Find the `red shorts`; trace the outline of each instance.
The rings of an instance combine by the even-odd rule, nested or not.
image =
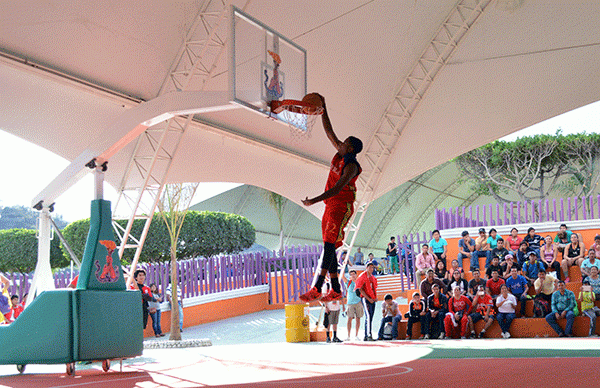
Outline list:
[[[341,246],[345,235],[344,233],[344,229],[353,213],[353,203],[345,202],[340,203],[326,205],[322,220],[322,227],[323,241],[326,242],[333,243],[337,249]]]

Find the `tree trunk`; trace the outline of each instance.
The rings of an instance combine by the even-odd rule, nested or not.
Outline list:
[[[279,252],[281,256],[283,253],[284,235],[284,232],[282,228],[280,232],[279,239],[278,252]]]
[[[170,333],[169,340],[181,340],[181,334],[179,324],[178,280],[177,261],[175,247],[172,243],[170,251],[171,259],[171,284],[172,288],[171,297],[171,314]]]

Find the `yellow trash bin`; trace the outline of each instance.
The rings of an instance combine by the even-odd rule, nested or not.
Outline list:
[[[286,342],[310,342],[309,319],[309,304],[285,304],[286,326]]]

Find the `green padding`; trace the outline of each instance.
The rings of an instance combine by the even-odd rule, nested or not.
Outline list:
[[[32,302],[12,324],[0,327],[0,364],[52,364],[73,362],[72,331],[72,290],[56,290],[43,292]]]
[[[75,342],[76,356],[77,360],[97,360],[114,358],[141,356],[143,349],[142,308],[141,292],[137,291],[105,291],[75,290],[76,309],[78,317],[79,332]]]

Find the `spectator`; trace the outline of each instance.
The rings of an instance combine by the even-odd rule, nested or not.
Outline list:
[[[558,249],[557,245],[553,242],[551,236],[547,235],[545,238],[545,243],[541,250],[541,259],[546,268],[551,271],[555,271],[559,280],[560,280],[560,263],[557,261]]]
[[[491,262],[487,268],[486,273],[487,279],[490,279],[492,276],[492,272],[496,270],[501,278],[503,274],[502,269],[502,268],[499,263],[499,258],[497,257],[493,257]]]
[[[455,273],[453,272],[458,272],[460,273],[462,278],[464,278],[464,270],[459,265],[458,260],[454,259],[451,263],[451,268],[449,271],[451,275]]]
[[[565,278],[565,282],[569,282],[570,280],[568,272],[569,271],[569,267],[574,265],[581,266],[585,253],[585,246],[583,242],[579,241],[579,236],[574,233],[571,236],[571,243],[566,246],[564,251],[563,258],[561,262],[561,268]]]
[[[374,254],[373,253],[369,253],[368,256],[368,258],[365,264],[366,265],[367,263],[375,261],[374,256]]]
[[[519,249],[520,245],[523,240],[522,238],[518,236],[518,232],[517,228],[512,228],[510,233],[512,233],[506,239],[506,247],[513,256],[516,256],[516,253]]]
[[[467,295],[468,289],[468,285],[467,281],[463,278],[462,277],[460,272],[459,271],[455,271],[454,273],[453,271],[453,276],[451,281],[448,286],[448,293],[450,298],[453,294],[454,288],[459,288],[462,295]]]
[[[501,262],[502,262],[509,253],[509,252],[504,246],[504,241],[502,238],[498,238],[497,241],[497,246],[493,249],[492,250],[491,255],[492,259],[497,256],[499,264]],[[486,268],[489,267],[489,263],[486,263]]]
[[[19,300],[18,295],[12,295],[10,299],[12,307],[11,307],[9,312],[5,316],[6,319],[9,323],[14,321],[20,315],[24,308],[20,303],[19,305]]]
[[[11,305],[8,288],[9,288],[10,284],[9,280],[0,273],[0,315],[2,319],[0,319],[0,323],[4,322],[4,317],[9,314],[11,309]]]
[[[451,279],[450,271],[447,270],[446,267],[442,261],[437,261],[436,264],[435,272],[435,276],[443,282],[446,287],[449,283]]]
[[[445,293],[445,284],[439,279],[434,277],[434,272],[431,270],[427,270],[427,277],[421,282],[420,287],[420,294],[426,299],[433,293],[432,288],[433,285],[436,284],[439,286],[442,293]]]
[[[416,256],[416,260],[415,264],[416,268],[416,274],[417,284],[420,285],[421,281],[426,275],[427,271],[435,268],[435,260],[433,255],[429,253],[428,248],[429,248],[427,244],[423,244],[422,247],[421,252]]]
[[[547,274],[545,270],[540,270],[538,273],[538,278],[534,283],[534,287],[536,294],[536,298],[540,298],[545,300],[551,303],[552,294],[554,293],[557,279],[551,275]]]
[[[586,278],[586,279],[590,284],[594,293],[595,293],[597,300],[600,300],[600,279],[598,267],[594,266],[592,266],[590,270],[590,276]]]
[[[394,301],[391,294],[386,294],[384,298],[384,302],[382,304],[382,316],[383,316],[380,327],[378,335],[378,340],[384,340],[384,329],[387,324],[392,325],[392,339],[397,339],[398,335],[397,330],[397,323],[394,330],[393,320],[400,316],[400,313],[397,302]]]
[[[503,276],[505,279],[509,277],[510,277],[510,272],[512,268],[516,268],[519,274],[522,270],[522,268],[519,264],[514,258],[512,254],[508,253],[510,254],[506,255],[505,259],[500,265]]]
[[[551,301],[552,311],[546,316],[546,320],[551,327],[555,330],[559,337],[566,337],[564,336],[572,337],[572,328],[575,316],[574,313],[574,309],[576,306],[576,299],[574,293],[571,291],[566,289],[565,282],[561,280],[558,283],[558,290],[552,294],[552,303]],[[564,332],[557,322],[560,319],[566,319],[567,321]]]
[[[146,272],[141,269],[134,271],[134,278],[136,281],[138,289],[142,292],[143,324],[143,329],[145,329],[147,325],[149,314],[148,305],[149,307],[149,302],[153,300],[152,295],[149,287],[145,286]]]
[[[484,228],[479,228],[479,236],[475,240],[475,253],[472,258],[471,263],[471,271],[476,268],[479,269],[479,264],[478,257],[486,257],[486,264],[491,258],[491,250],[489,242],[488,244],[488,239],[486,235],[486,232]]]
[[[488,294],[490,294],[493,299],[495,299],[500,293],[501,286],[505,284],[505,280],[501,278],[500,278],[499,274],[497,270],[493,270],[491,274],[491,278],[487,280],[486,286],[486,290]]]
[[[152,320],[152,326],[156,337],[161,337],[165,335],[162,333],[161,322],[161,312],[160,303],[163,302],[163,298],[159,292],[156,284],[152,283],[150,286],[150,290],[152,294],[153,301],[149,302],[149,313]]]
[[[528,243],[529,249],[530,251],[534,251],[539,258],[540,256],[540,248],[543,240],[541,236],[537,234],[535,234],[535,229],[531,226],[528,230],[527,234],[524,238],[524,241]]]
[[[178,304],[179,320],[179,324],[180,332],[183,332],[183,322],[184,318],[183,305],[183,290],[181,286],[177,287]],[[169,284],[165,291],[165,295],[168,302],[172,311],[173,311],[172,298],[172,284]]]
[[[472,307],[471,301],[465,296],[461,294],[459,288],[455,288],[453,291],[453,296],[449,299],[448,306],[449,311],[444,318],[445,334],[447,338],[452,338],[456,328],[460,326],[460,337],[465,340],[467,332],[469,319],[468,317]]]
[[[591,274],[590,270],[592,266],[599,266],[600,264],[596,259],[596,251],[593,249],[591,247],[588,253],[588,258],[583,261],[580,267],[582,280],[583,280]]]
[[[523,266],[523,275],[529,282],[533,283],[537,278],[538,272],[542,269],[546,270],[544,264],[539,260],[535,252],[531,251],[529,254],[529,259]]]
[[[430,253],[433,253],[438,260],[443,262],[445,268],[446,264],[447,248],[447,243],[445,239],[441,238],[439,230],[434,230],[432,233],[432,237],[433,237],[429,243],[429,247]]]
[[[391,273],[395,274],[400,272],[398,257],[398,247],[395,241],[395,237],[391,236],[390,243],[388,243],[388,247],[386,252],[388,257],[388,261],[390,262],[391,266]]]
[[[559,231],[556,236],[555,235],[554,241],[557,245],[558,249],[560,249],[560,252],[563,252],[565,247],[569,244],[571,235],[572,235],[572,232],[568,230],[566,224],[562,223],[559,228]]]
[[[427,317],[426,323],[427,333],[431,333],[431,338],[436,338],[443,339],[445,335],[444,328],[444,318],[448,310],[448,298],[442,293],[439,285],[435,283],[432,287],[432,294],[427,299],[427,303],[426,303],[428,310],[426,317]],[[429,339],[429,334],[425,334],[425,339]],[[433,329],[430,327],[433,323]]]
[[[327,318],[327,325],[324,319],[324,326],[326,330],[326,342],[328,343],[332,342],[339,343],[343,342],[337,337],[337,331],[339,320],[340,310],[343,306],[343,310],[345,311],[345,305],[341,304],[339,299],[335,300],[332,300],[325,302],[325,313]],[[329,293],[331,287],[330,283],[325,283],[324,286],[326,289],[325,296]],[[331,332],[331,338],[329,337]]]
[[[469,323],[471,334],[471,338],[475,338],[476,334],[474,328],[474,324],[483,319],[485,324],[483,329],[480,332],[477,338],[483,338],[488,328],[493,324],[494,320],[493,300],[490,295],[486,294],[485,290],[483,286],[479,286],[477,293],[476,293],[472,303],[474,312],[469,315]]]
[[[521,275],[519,275],[516,268],[512,266],[510,276],[506,281],[506,285],[511,293],[515,296],[515,299],[520,301],[520,316],[525,318],[525,313],[526,303],[529,298],[528,292],[529,288],[527,279]]]
[[[364,255],[361,251],[361,249],[362,248],[358,247],[354,257],[354,261],[353,265],[363,265],[364,261]]]
[[[360,324],[360,320],[364,313],[362,302],[360,297],[356,293],[356,288],[357,272],[354,270],[350,270],[349,275],[350,279],[349,283],[347,287],[347,328],[348,336],[347,341],[352,339],[351,333],[352,325],[352,320],[355,319],[355,334],[354,338],[358,340],[358,335]]]
[[[496,300],[496,305],[498,310],[498,314],[497,319],[502,331],[502,338],[510,338],[510,328],[511,324],[515,317],[516,299],[514,295],[508,293],[508,289],[506,285],[501,286],[501,293]]]
[[[596,322],[597,317],[600,316],[600,308],[595,306],[596,295],[593,291],[589,281],[585,280],[581,288],[578,299],[581,303],[581,312],[585,315],[590,319],[590,323],[589,332],[588,336],[595,336]]]
[[[418,339],[424,339],[427,332],[427,325],[426,327],[427,319],[427,312],[424,301],[422,301],[419,293],[415,292],[411,301],[409,305],[409,312],[404,316],[408,318],[407,329],[407,334],[405,339],[408,340],[412,338],[412,327],[415,322],[420,322],[420,327],[421,335]]]
[[[477,269],[471,272],[473,277],[469,282],[468,285],[468,293],[471,299],[475,296],[476,290],[477,290],[479,286],[481,286],[485,287],[487,283],[486,279],[481,279],[480,276],[480,270]]]
[[[375,305],[377,300],[377,296],[376,292],[377,288],[377,280],[373,275],[374,269],[377,264],[376,260],[367,263],[366,270],[357,277],[356,284],[356,289],[360,292],[365,315],[365,334],[364,341],[374,341],[372,334],[372,322],[375,309]]]
[[[491,228],[489,232],[489,237],[487,238],[487,242],[489,245],[492,252],[497,246],[498,239],[502,238],[502,237],[498,235],[496,230],[495,228]],[[488,267],[491,260],[491,256],[488,256],[486,260],[486,268]]]
[[[462,231],[462,238],[458,242],[458,250],[459,252],[457,258],[460,267],[462,268],[463,264],[463,259],[469,259],[470,263],[472,261],[472,257],[475,253],[475,240],[470,237],[468,231]]]
[[[526,241],[522,241],[516,255],[516,258],[519,265],[523,266],[528,259],[529,257],[529,252],[530,252],[528,243]]]
[[[594,238],[594,243],[590,246],[590,250],[595,250],[596,257],[599,258],[600,258],[600,235],[596,235]]]

